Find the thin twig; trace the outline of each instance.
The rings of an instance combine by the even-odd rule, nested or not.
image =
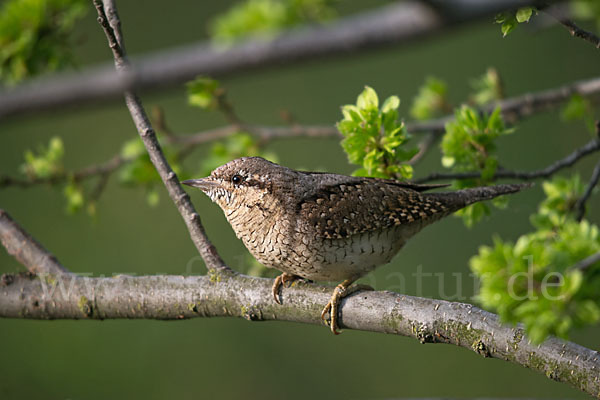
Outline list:
[[[479,112],[489,113],[499,107],[505,120],[510,123],[514,123],[523,118],[539,112],[551,109],[569,99],[575,94],[586,97],[596,94],[600,92],[600,77],[596,77],[590,79],[581,81],[555,88],[533,93],[528,93],[492,103],[481,108]],[[407,130],[412,133],[430,132],[441,134],[445,131],[445,125],[454,119],[454,115],[449,115],[438,119],[420,122],[406,123]]]
[[[155,133],[139,99],[133,91],[126,91],[125,96],[126,103],[139,134],[147,150],[151,160],[167,189],[169,195],[177,207],[188,228],[191,238],[206,264],[207,268],[231,271],[225,264],[207,237],[198,214],[195,210],[187,194],[180,185],[176,174],[170,166],[163,153]],[[120,23],[116,7],[112,0],[93,0],[98,13],[98,20],[104,31],[114,56],[117,71],[127,73],[129,66],[124,49],[122,35],[119,29]],[[105,11],[105,7],[111,11],[108,17]]]
[[[596,165],[592,173],[592,175],[584,193],[578,200],[575,206],[576,212],[576,220],[581,221],[585,215],[586,209],[586,204],[593,192],[600,179],[600,160]]]
[[[593,33],[585,30],[580,27],[573,21],[566,16],[563,9],[555,6],[544,8],[544,12],[551,16],[555,19],[567,29],[572,36],[580,38],[594,45],[598,49],[600,49],[600,37]]]
[[[25,188],[36,185],[45,184],[56,184],[72,180],[77,183],[90,178],[98,176],[104,177],[109,175],[123,165],[131,161],[131,158],[127,158],[117,155],[103,163],[90,165],[74,172],[65,171],[46,177],[22,178],[15,178],[8,176],[0,176],[0,188],[14,186]]]
[[[0,239],[6,250],[32,273],[37,274],[52,274],[54,275],[68,273],[69,271],[59,263],[57,259],[15,222],[6,211],[0,209]]]
[[[551,176],[563,169],[571,166],[584,157],[600,150],[600,139],[594,139],[562,159],[556,161],[542,169],[531,171],[520,171],[504,169],[499,169],[494,175],[493,180],[501,179],[505,178],[523,180],[532,180],[540,178],[546,178]],[[414,180],[415,183],[423,183],[441,180],[451,180],[476,179],[481,177],[481,171],[475,171],[471,172],[464,172],[434,173],[418,179]]]
[[[419,149],[418,153],[413,156],[408,162],[408,164],[415,166],[419,161],[421,161],[431,148],[436,142],[438,137],[440,136],[433,133],[429,133],[419,144]]]
[[[600,262],[600,252],[598,252],[578,262],[570,267],[569,269],[574,270],[578,270],[585,271],[591,267],[593,265],[599,262]]]
[[[342,137],[334,125],[315,126],[295,124],[288,126],[268,126],[247,124],[243,123],[228,125],[191,134],[175,134],[168,126],[161,112],[155,112],[155,121],[159,130],[164,133],[167,143],[182,146],[177,152],[181,159],[188,155],[199,145],[217,140],[223,139],[239,131],[245,131],[255,136],[262,145],[274,139],[300,137]],[[510,98],[484,108],[482,112],[490,112],[499,105],[505,118],[514,123],[518,120],[538,112],[547,110],[560,104],[575,94],[583,96],[590,96],[600,92],[600,78],[594,78],[556,88]],[[63,173],[44,178],[23,179],[6,176],[0,176],[0,188],[10,186],[27,187],[40,184],[54,184],[63,182],[73,177],[77,182],[114,170],[131,160],[116,156],[102,164],[95,164],[73,173]],[[445,124],[452,120],[454,116],[450,115],[445,117],[429,121],[419,122],[410,122],[406,124],[407,131],[414,134],[429,133],[439,136],[445,131]],[[438,179],[449,179],[446,174]],[[471,177],[476,177],[474,172]],[[432,147],[431,143],[428,148]]]

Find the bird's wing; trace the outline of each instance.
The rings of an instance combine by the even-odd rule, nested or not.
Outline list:
[[[312,192],[307,194],[297,205],[297,216],[296,225],[298,230],[303,233],[315,235],[322,238],[335,239],[343,238],[357,234],[388,228],[394,226],[420,221],[434,214],[444,214],[446,207],[438,201],[422,195],[417,191],[388,181],[367,178],[361,179],[352,178],[344,182],[333,182],[329,184],[320,186]]]

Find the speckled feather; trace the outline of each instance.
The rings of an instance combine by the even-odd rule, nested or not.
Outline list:
[[[394,226],[410,224],[417,221],[432,218],[437,219],[451,209],[436,199],[422,195],[415,188],[426,190],[431,187],[406,186],[393,181],[365,178],[355,178],[331,174],[329,180],[336,181],[325,185],[315,184],[315,194],[309,194],[300,200],[297,205],[298,221],[298,231],[324,238],[333,239],[345,238],[350,236],[367,232],[390,228]]]

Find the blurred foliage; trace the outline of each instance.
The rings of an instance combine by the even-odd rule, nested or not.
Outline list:
[[[61,137],[52,137],[47,147],[42,145],[38,146],[37,152],[30,150],[26,150],[24,154],[25,163],[21,165],[20,170],[32,180],[40,178],[42,179],[51,177],[60,174],[64,172],[63,161],[65,151]]]
[[[207,77],[198,77],[192,81],[186,83],[188,99],[188,104],[204,109],[213,110],[217,108],[219,104],[218,101],[218,96],[222,91],[218,81]]]
[[[495,68],[488,68],[485,74],[478,78],[472,80],[470,84],[471,88],[475,91],[470,96],[471,103],[481,106],[500,100],[504,97],[504,91],[501,78],[498,72]]]
[[[72,214],[82,209],[85,204],[85,201],[83,189],[79,184],[73,181],[69,181],[64,188],[63,193],[67,202],[66,209],[69,214]]]
[[[162,181],[154,166],[151,161],[143,143],[139,136],[124,143],[121,150],[121,157],[128,160],[119,170],[118,180],[121,184],[133,187],[143,187],[146,191],[146,200],[149,206],[158,206],[160,198],[156,186],[162,184]],[[168,144],[161,147],[173,171],[180,176],[185,173],[182,169],[178,155],[174,148]]]
[[[72,35],[74,24],[85,14],[87,3],[83,0],[7,0],[0,10],[0,80],[8,84],[14,84],[28,77],[62,68],[73,63],[70,48],[72,44]]]
[[[600,27],[600,1],[596,0],[572,0],[570,4],[571,11],[574,17],[584,20],[591,20],[595,22],[598,30]]]
[[[244,132],[238,132],[220,141],[215,142],[212,146],[209,155],[202,160],[200,175],[205,176],[209,175],[215,168],[237,158],[249,156],[259,156],[277,163],[277,157],[274,153],[264,151],[256,140],[251,134]]]
[[[493,247],[480,246],[479,254],[471,259],[471,268],[481,281],[479,299],[483,306],[497,312],[504,321],[512,323],[524,322],[528,338],[535,343],[541,343],[549,334],[566,338],[569,332],[574,328],[600,322],[600,293],[596,290],[600,282],[600,261],[584,270],[573,268],[574,264],[600,251],[600,238],[598,227],[585,220],[579,222],[574,219],[571,211],[583,188],[578,177],[574,175],[572,179],[557,177],[543,185],[546,198],[540,205],[538,212],[532,216],[532,221],[537,230],[522,236],[514,243],[495,238]]]
[[[465,105],[456,111],[454,120],[446,124],[446,132],[441,141],[442,157],[442,165],[454,172],[467,172],[478,171],[482,174],[479,178],[456,180],[452,186],[457,189],[488,185],[492,183],[498,166],[498,160],[495,154],[496,148],[495,142],[498,138],[511,133],[512,129],[506,128],[498,108],[490,114],[481,113],[470,107]],[[470,227],[490,212],[489,205],[483,202],[470,205],[455,214],[461,216],[466,225]],[[492,204],[502,208],[506,206],[507,197],[500,197],[493,200]]]
[[[575,93],[566,104],[562,107],[561,114],[561,118],[566,122],[582,120],[590,133],[595,134],[596,132],[596,113],[591,101]]]
[[[344,137],[341,144],[351,163],[361,166],[361,168],[355,171],[354,175],[384,178],[411,179],[413,171],[412,166],[408,163],[419,150],[415,148],[406,148],[409,137],[403,122],[398,121],[398,108],[401,100],[396,96],[391,96],[385,100],[380,110],[378,96],[374,90],[367,86],[357,99],[356,105],[346,105],[342,107],[343,119],[337,123],[337,128]]]
[[[445,82],[434,77],[428,77],[426,80],[424,85],[420,87],[418,93],[414,99],[410,111],[410,115],[417,120],[426,120],[441,116],[451,111],[451,108],[447,99],[447,86]]]
[[[270,38],[275,36],[282,30],[308,22],[322,22],[335,17],[336,13],[331,6],[332,0],[246,0],[235,5],[228,11],[214,20],[210,28],[211,35],[217,43],[228,44],[249,37],[255,37]]]

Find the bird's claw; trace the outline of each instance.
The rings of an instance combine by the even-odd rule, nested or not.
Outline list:
[[[339,331],[338,318],[339,307],[342,299],[347,296],[357,291],[366,290],[374,290],[373,288],[367,285],[357,285],[350,287],[352,282],[345,281],[335,287],[332,297],[323,310],[321,314],[321,319],[328,325],[333,333],[337,335],[342,332]],[[329,319],[327,319],[327,315],[329,315]]]
[[[275,302],[281,305],[282,303],[280,297],[280,292],[282,287],[289,287],[293,281],[294,281],[300,278],[295,275],[286,273],[282,273],[282,274],[276,277],[272,286],[272,292]]]

